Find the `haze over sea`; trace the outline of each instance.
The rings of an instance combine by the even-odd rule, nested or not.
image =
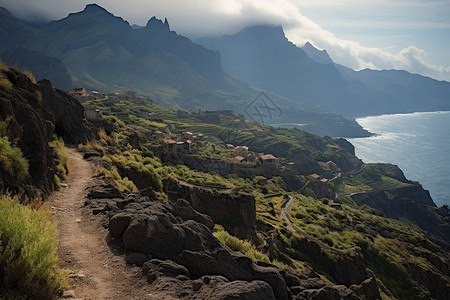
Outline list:
[[[348,139],[355,147],[356,155],[366,163],[379,162],[385,162],[397,165],[401,168],[409,180],[419,181],[430,193],[436,205],[441,206],[445,204],[450,205],[450,112],[430,112],[373,116],[357,119],[358,123],[367,130],[378,135],[367,138]]]

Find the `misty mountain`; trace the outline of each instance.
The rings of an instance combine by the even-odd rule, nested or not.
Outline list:
[[[345,67],[333,63],[326,51],[320,51],[308,43],[302,49],[290,42],[285,36],[282,27],[261,25],[248,27],[233,35],[198,39],[199,43],[210,49],[218,51],[222,54],[222,66],[225,71],[257,87],[263,87],[276,93],[303,103],[314,103],[332,112],[352,117],[379,114],[450,109],[450,83],[435,80],[403,71],[376,71],[368,70],[357,72]]]
[[[106,92],[121,90],[132,90],[150,97],[158,103],[174,109],[196,110],[201,109],[233,109],[235,113],[246,113],[247,106],[261,91],[229,75],[222,70],[220,53],[195,43],[171,30],[168,20],[162,21],[152,17],[144,27],[132,26],[121,18],[113,15],[98,5],[90,4],[83,11],[69,14],[66,18],[50,22],[45,26],[33,27],[24,23],[2,10],[1,22],[8,28],[21,30],[26,39],[18,38],[14,35],[9,35],[8,30],[0,31],[0,41],[5,37],[8,43],[0,42],[0,48],[4,49],[1,59],[11,61],[20,67],[32,70],[38,80],[46,76],[55,83],[56,87],[67,89],[68,85]],[[267,93],[284,114],[277,114],[265,122],[275,124],[302,124],[302,127],[314,133],[333,136],[359,136],[368,134],[356,122],[318,108],[314,105],[309,105],[272,93]],[[66,78],[69,72],[71,81],[61,83],[55,78],[50,78],[50,74],[58,74],[55,69],[59,69],[60,78]],[[42,66],[55,66],[52,70],[39,71]],[[304,58],[310,60],[305,53]]]
[[[310,58],[319,63],[333,63],[342,75],[349,81],[358,81],[370,89],[380,91],[401,104],[403,108],[402,112],[432,111],[443,110],[448,110],[450,101],[450,83],[436,80],[416,74],[412,74],[406,71],[400,70],[377,70],[365,69],[360,71],[356,71],[352,69],[333,62],[325,50],[320,51],[314,47],[308,42],[301,48],[307,53]]]

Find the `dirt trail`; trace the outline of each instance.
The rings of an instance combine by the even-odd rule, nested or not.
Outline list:
[[[127,265],[118,247],[113,247],[108,238],[108,232],[103,225],[105,218],[100,216],[94,216],[89,209],[83,207],[86,194],[86,187],[91,185],[95,171],[94,166],[83,159],[80,153],[73,149],[67,149],[70,157],[70,173],[66,181],[67,185],[52,194],[49,199],[53,211],[57,217],[60,236],[59,241],[59,253],[62,267],[68,269],[71,286],[77,298],[87,299],[143,299],[147,293],[148,286],[141,274],[140,268]]]

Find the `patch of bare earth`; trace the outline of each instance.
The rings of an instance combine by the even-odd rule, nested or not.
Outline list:
[[[80,153],[73,149],[67,149],[70,157],[70,173],[66,182],[67,186],[63,186],[60,190],[53,193],[49,199],[52,209],[58,220],[59,234],[59,253],[62,268],[68,269],[71,287],[74,291],[76,298],[89,299],[143,299],[149,292],[149,287],[142,276],[140,268],[125,264],[124,256],[120,249],[108,238],[108,231],[104,226],[107,219],[103,216],[93,215],[91,210],[83,206],[87,192],[86,188],[92,184],[95,168],[91,163],[83,159]]]

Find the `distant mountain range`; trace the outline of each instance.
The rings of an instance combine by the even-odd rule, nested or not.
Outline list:
[[[220,53],[195,43],[171,30],[167,20],[162,21],[152,17],[144,27],[131,25],[121,18],[115,16],[96,4],[90,4],[81,12],[69,14],[66,18],[51,22],[44,26],[33,26],[16,18],[5,9],[0,9],[0,59],[9,65],[16,65],[22,69],[30,69],[38,80],[44,78],[51,80],[56,87],[64,89],[79,87],[106,92],[121,90],[132,90],[148,96],[158,103],[174,109],[196,110],[201,109],[233,109],[235,113],[242,113],[252,120],[248,105],[252,104],[254,109],[259,110],[252,101],[264,88],[255,88],[223,72]],[[354,120],[330,113],[314,104],[295,100],[268,91],[265,95],[281,112],[263,120],[267,123],[276,124],[301,124],[304,129],[316,134],[335,136],[364,136],[369,133],[362,129]]]
[[[292,43],[285,37],[282,27],[278,26],[253,26],[244,29],[235,34],[220,37],[202,38],[196,41],[206,47],[220,52],[222,56],[222,66],[225,71],[236,77],[257,87],[266,89],[297,101],[315,103],[334,113],[350,117],[391,113],[404,113],[422,111],[450,110],[450,83],[436,80],[418,75],[411,74],[405,71],[378,71],[368,70],[356,71],[334,63],[325,51],[320,51],[308,43],[301,49]]]

